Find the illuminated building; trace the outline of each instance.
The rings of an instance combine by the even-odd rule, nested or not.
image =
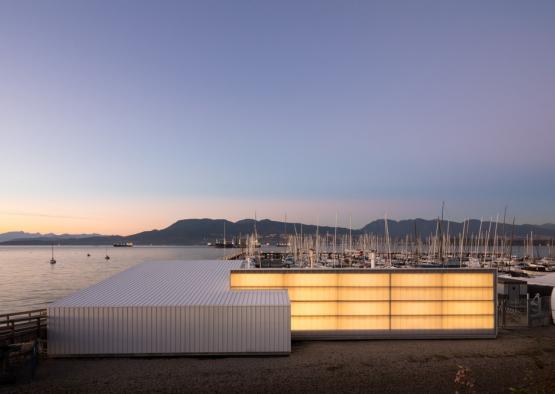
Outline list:
[[[259,269],[255,270],[231,270],[230,287],[236,290],[250,290],[287,289],[291,305],[291,336],[298,338],[348,337],[422,337],[492,337],[496,335],[496,274],[494,270],[442,269],[418,269],[372,270],[320,269],[310,270]]]

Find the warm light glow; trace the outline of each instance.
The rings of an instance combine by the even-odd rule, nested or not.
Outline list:
[[[291,316],[352,316],[383,315],[389,315],[389,302],[308,302],[304,302],[293,302],[291,306]]]
[[[442,313],[445,315],[492,315],[494,312],[493,307],[493,303],[489,301],[449,301],[443,302],[443,306]]]
[[[404,273],[402,274],[393,274],[391,278],[391,283],[392,287],[441,287],[442,285],[443,274],[433,273]]]
[[[492,287],[492,273],[443,273],[443,287]]]
[[[495,289],[493,285],[494,275],[490,272],[483,273],[471,272],[394,272],[390,273],[361,271],[360,273],[307,271],[299,272],[244,272],[236,271],[231,273],[230,283],[232,289],[288,289],[291,306],[291,326],[293,331],[358,330],[427,330],[490,329],[494,328],[494,312]]]
[[[443,289],[441,288],[391,288],[391,300],[442,300]]]
[[[351,330],[369,330],[369,326],[373,330],[385,330],[389,329],[389,318],[380,316],[343,316],[339,317],[331,316],[301,316],[297,317],[292,317],[291,324],[291,331],[300,331]]]
[[[267,288],[277,287],[278,288],[284,288],[283,279],[284,274],[266,273],[260,273],[238,274],[232,273],[230,277],[230,284],[231,288],[246,287],[255,287],[260,289]]]
[[[432,329],[443,329],[442,316],[391,316],[391,329],[400,330]]]
[[[442,301],[407,301],[403,302],[391,302],[391,315],[401,315],[405,316],[418,315],[442,315]]]
[[[389,283],[390,275],[381,273],[341,273],[337,275],[337,285],[347,287],[345,286],[364,287],[379,287],[381,286],[388,287]]]
[[[495,296],[491,286],[489,287],[471,288],[467,287],[463,288],[443,288],[442,291],[443,296],[442,297],[443,300],[486,300],[493,301]]]
[[[487,315],[485,316],[447,316],[443,317],[443,329],[494,329],[494,315]]]

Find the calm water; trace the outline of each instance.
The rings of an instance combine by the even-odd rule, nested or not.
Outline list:
[[[48,264],[51,257],[51,248],[40,246],[0,246],[0,314],[4,313],[45,307],[49,303],[78,290],[96,283],[112,275],[144,261],[217,259],[223,256],[224,250],[207,247],[144,247],[120,248],[97,246],[86,247],[78,246],[56,246],[54,250],[57,265]],[[107,251],[111,260],[104,260]],[[235,250],[227,249],[225,253],[231,253]]]
[[[58,263],[54,265],[49,264],[51,253],[50,247],[38,246],[0,246],[0,314],[4,313],[45,307],[49,303],[83,288],[89,286],[143,261],[218,259],[225,253],[232,253],[236,251],[231,249],[226,250],[200,246],[190,247],[171,247],[137,246],[130,248],[119,248],[99,246],[55,246],[55,257]],[[536,252],[541,256],[548,255],[548,248],[538,247]],[[512,254],[522,254],[522,248],[515,247]],[[108,262],[104,258],[107,251],[111,258]]]

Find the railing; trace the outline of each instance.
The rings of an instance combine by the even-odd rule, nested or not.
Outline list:
[[[18,342],[28,341],[38,339],[46,339],[47,315],[47,309],[38,309],[28,311],[5,314],[0,314],[0,344],[12,344]]]
[[[242,250],[241,252],[234,253],[227,255],[222,258],[225,260],[236,260],[244,258],[245,254]]]

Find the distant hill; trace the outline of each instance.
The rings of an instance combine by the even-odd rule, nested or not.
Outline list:
[[[13,240],[22,239],[29,239],[36,238],[41,236],[41,234],[37,233],[28,233],[21,231],[11,231],[13,232],[8,232],[0,234],[0,242],[4,242]]]
[[[61,234],[59,235],[51,233],[46,234],[36,233],[29,233],[22,231],[11,231],[13,232],[0,233],[0,243],[15,240],[25,239],[24,240],[45,238],[52,239],[75,239],[88,238],[97,236],[101,236],[98,234]]]
[[[391,237],[405,237],[407,234],[412,236],[416,233],[422,237],[426,237],[431,234],[435,234],[438,227],[438,219],[428,220],[420,219],[399,220],[401,221],[388,220],[388,230]],[[551,225],[535,225],[523,224],[514,226],[514,234],[515,238],[524,238],[532,232],[535,238],[551,238],[555,237],[555,226]],[[445,233],[449,230],[449,234],[456,235],[462,233],[464,223],[444,220],[439,231]],[[382,235],[384,232],[385,224],[383,218],[370,223],[362,228],[361,231],[368,233],[378,234]],[[480,220],[472,219],[466,222],[467,234],[478,234],[480,230]],[[483,221],[481,227],[482,235],[489,230],[492,238],[494,236],[496,224],[495,222]],[[512,227],[512,223],[506,223],[504,230],[508,237],[511,237]],[[502,235],[503,229],[503,222],[497,223],[497,233]]]
[[[555,230],[555,224],[553,223],[546,223],[539,226],[540,227],[551,230]]]
[[[146,231],[126,236],[114,235],[73,235],[31,234],[15,231],[16,237],[0,242],[4,245],[48,245],[53,244],[76,245],[89,245],[112,244],[118,242],[132,242],[137,245],[198,245],[213,242],[217,239],[222,239],[225,225],[227,239],[253,233],[255,225],[259,236],[266,242],[276,242],[287,230],[287,234],[315,234],[317,226],[298,223],[287,223],[265,219],[257,221],[246,219],[235,222],[222,219],[183,219],[163,229]],[[422,238],[435,234],[438,223],[437,219],[413,219],[396,221],[388,219],[388,228],[391,238],[403,238],[407,235],[414,237],[415,233]],[[514,236],[516,240],[521,239],[533,232],[535,240],[545,240],[555,238],[555,225],[550,224],[538,225],[523,224],[514,226]],[[352,229],[353,236],[365,233],[370,234],[383,235],[385,230],[385,221],[381,219],[372,222],[360,229]],[[441,228],[442,233],[448,232],[453,236],[457,236],[462,230],[463,224],[459,222],[443,221]],[[480,227],[480,221],[474,219],[467,222],[468,234],[478,234]],[[494,235],[496,223],[482,222],[482,235],[490,230],[490,238]],[[334,233],[334,227],[319,226],[319,234]],[[511,224],[505,224],[504,233],[510,238],[513,229]],[[349,234],[349,229],[338,226],[337,231],[338,235]],[[503,223],[497,223],[497,234],[503,234]]]

